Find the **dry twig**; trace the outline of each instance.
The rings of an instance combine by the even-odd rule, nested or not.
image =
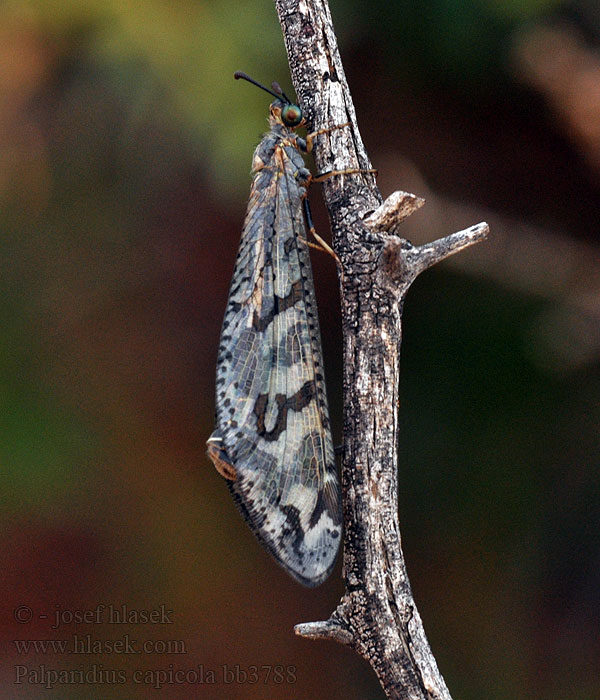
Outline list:
[[[398,191],[383,203],[372,174],[364,173],[329,178],[324,184],[324,196],[331,220],[334,247],[342,265],[341,289],[344,342],[344,436],[342,474],[344,522],[344,564],[345,594],[328,621],[297,624],[295,632],[304,637],[333,639],[352,647],[372,664],[389,699],[451,699],[430,649],[408,581],[401,545],[397,508],[397,409],[402,306],[406,291],[419,273],[446,257],[486,237],[489,227],[482,223],[423,246],[414,246],[397,235],[398,224],[424,203],[417,196]],[[292,77],[301,108],[313,130],[349,122],[351,127],[330,132],[317,140],[314,153],[319,172],[372,168],[358,132],[354,109],[344,74],[326,0],[275,0],[285,39]]]

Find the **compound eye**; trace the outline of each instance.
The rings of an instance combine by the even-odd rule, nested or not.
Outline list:
[[[292,104],[287,104],[289,105],[284,106],[281,112],[282,121],[286,126],[291,127],[298,126],[302,120],[302,113],[300,108],[296,105]]]

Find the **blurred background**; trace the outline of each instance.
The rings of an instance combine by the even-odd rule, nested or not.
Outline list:
[[[381,700],[384,696],[368,664],[342,646],[294,637],[293,624],[327,617],[341,595],[340,565],[329,581],[312,592],[297,585],[262,551],[236,511],[226,488],[205,455],[205,441],[212,429],[214,374],[218,338],[247,198],[251,152],[265,128],[269,97],[231,77],[237,69],[292,92],[283,43],[273,4],[256,0],[139,0],[5,0],[0,5],[0,339],[2,495],[1,579],[3,664],[0,695],[5,698],[112,699],[178,698],[304,700],[320,697]],[[416,282],[405,303],[401,396],[400,515],[409,575],[430,642],[453,697],[468,700],[596,700],[600,695],[600,491],[600,7],[595,0],[421,0],[331,0],[331,8],[360,127],[384,195],[401,188],[427,198],[427,205],[404,224],[404,236],[419,244],[486,219],[491,224],[491,239],[429,271]],[[335,443],[341,441],[341,339],[335,267],[326,255],[314,259]],[[77,655],[41,645],[16,645],[13,640],[66,640],[73,651],[74,635],[88,643]],[[311,194],[318,230],[329,235],[317,186]],[[162,608],[166,614],[153,624],[130,615]],[[137,655],[106,645],[129,639]],[[110,604],[125,624],[109,624]],[[74,613],[101,610],[85,620]]]

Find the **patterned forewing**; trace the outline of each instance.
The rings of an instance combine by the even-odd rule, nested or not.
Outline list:
[[[231,284],[228,302],[225,314],[217,363],[216,420],[216,430],[226,452],[236,468],[251,457],[257,442],[253,418],[254,398],[264,392],[269,380],[270,343],[265,342],[265,330],[256,321],[273,310],[273,281],[271,264],[272,228],[273,217],[269,215],[269,209],[275,210],[268,198],[268,172],[263,170],[257,175],[252,189]]]
[[[304,164],[300,154],[292,147],[277,146],[267,166],[255,175],[224,323],[217,374],[217,428],[213,436],[221,440],[222,455],[235,469],[236,479],[227,483],[250,526],[281,564],[296,578],[307,585],[315,585],[325,579],[333,565],[340,538],[339,497],[325,392],[319,330],[301,201],[304,192],[295,175]]]

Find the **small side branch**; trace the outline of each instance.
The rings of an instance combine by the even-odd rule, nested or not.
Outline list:
[[[414,247],[409,241],[394,235],[386,237],[380,256],[379,273],[380,284],[391,289],[397,285],[397,293],[403,296],[416,277],[422,272],[448,257],[486,238],[489,232],[488,223],[483,222],[452,234],[428,244]]]
[[[428,244],[417,247],[419,263],[423,270],[428,268],[453,254],[457,253],[474,244],[486,239],[489,232],[489,226],[485,221],[465,229]]]
[[[371,229],[385,231],[391,234],[396,234],[399,225],[407,218],[425,204],[425,200],[413,194],[402,191],[396,191],[391,195],[372,213],[364,219],[364,223]]]
[[[328,621],[297,624],[296,634],[313,639],[332,639],[353,648],[372,665],[387,696],[396,700],[452,700],[430,648],[412,594],[402,551],[398,517],[397,476],[399,350],[401,339],[401,316],[405,293],[418,274],[439,261],[485,238],[489,228],[484,222],[420,247],[398,236],[401,222],[425,203],[420,197],[399,190],[383,202],[372,174],[367,171],[372,168],[361,139],[326,0],[274,0],[284,35],[294,87],[311,130],[327,130],[315,140],[314,156],[318,172],[363,170],[327,180],[323,185],[325,202],[330,215],[334,248],[340,262],[344,359],[344,430],[341,480],[342,484],[344,529],[344,596]],[[349,123],[349,128],[327,129]]]
[[[312,622],[299,624],[294,627],[294,630],[297,635],[311,639],[329,639],[347,645],[351,644],[353,640],[352,633],[335,621],[331,619],[330,620],[319,622]]]

